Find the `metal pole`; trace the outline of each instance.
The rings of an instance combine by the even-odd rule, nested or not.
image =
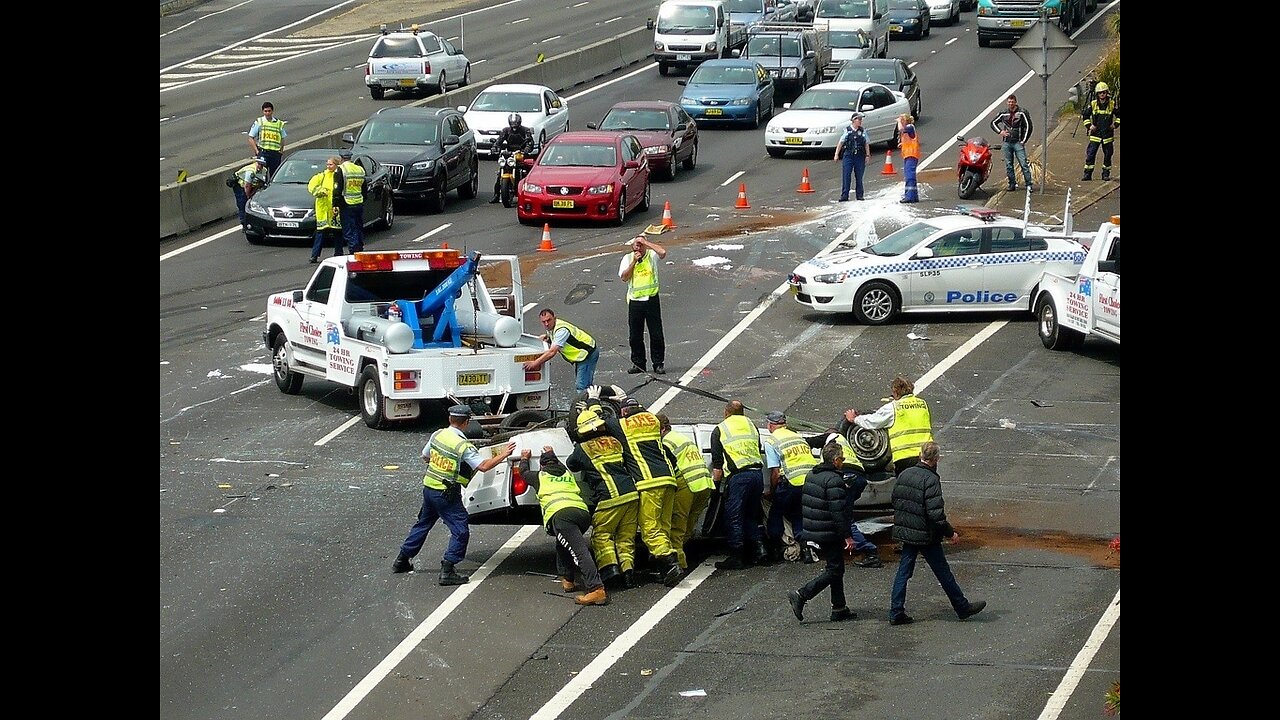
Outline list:
[[[1042,10],[1041,22],[1042,46],[1042,66],[1041,70],[1043,98],[1042,127],[1042,180],[1040,185],[1039,194],[1044,195],[1049,173],[1049,165],[1047,137],[1049,133],[1048,120],[1048,32],[1047,25],[1049,19],[1047,10]]]

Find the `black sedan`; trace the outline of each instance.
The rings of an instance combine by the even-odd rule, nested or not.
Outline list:
[[[444,212],[447,192],[456,188],[460,198],[468,199],[476,197],[479,188],[477,147],[474,133],[468,126],[462,113],[453,108],[437,108],[405,106],[381,109],[368,118],[357,136],[345,132],[342,141],[353,144],[353,153],[369,155],[390,169],[392,186],[397,201],[427,201],[429,208],[437,213]]]
[[[268,185],[254,195],[247,203],[245,235],[248,241],[255,244],[268,240],[293,240],[311,243],[316,230],[315,199],[308,190],[308,183],[313,176],[325,170],[327,158],[338,156],[334,149],[309,149],[297,151],[285,158]],[[365,170],[366,178],[364,190],[364,221],[367,228],[389,229],[394,224],[394,203],[388,170],[368,155],[357,155],[352,159]]]
[[[909,37],[919,40],[929,35],[931,29],[930,24],[931,14],[926,0],[889,0],[889,8],[890,36]]]
[[[922,95],[918,75],[900,58],[863,58],[845,60],[833,80],[837,81],[860,82],[875,82],[902,93],[908,101],[911,113],[916,120],[920,120],[922,108]]]

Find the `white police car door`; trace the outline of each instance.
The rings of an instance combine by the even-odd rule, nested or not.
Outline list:
[[[1042,239],[1025,237],[1021,228],[1013,227],[994,226],[987,229],[990,235],[989,254],[985,256],[984,278],[981,290],[984,303],[994,308],[1020,306],[1030,309],[1030,293],[1039,280],[1048,260],[1047,243]]]
[[[912,263],[911,278],[904,308],[949,308],[953,306],[972,305],[976,299],[971,294],[981,285],[983,272],[980,257],[982,227],[974,227],[948,233],[926,246],[934,252],[932,258]]]

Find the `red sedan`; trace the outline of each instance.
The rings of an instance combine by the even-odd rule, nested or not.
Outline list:
[[[693,170],[696,164],[698,148],[698,128],[695,120],[678,104],[664,101],[624,101],[614,105],[600,123],[588,123],[587,128],[634,134],[640,140],[653,172],[664,179],[675,180],[679,169]]]
[[[606,220],[622,224],[632,209],[644,211],[650,207],[650,168],[641,143],[635,135],[598,131],[580,131],[559,133],[542,148],[535,164],[519,186],[517,212],[521,224],[561,219]]]

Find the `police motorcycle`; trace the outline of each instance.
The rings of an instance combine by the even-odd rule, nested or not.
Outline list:
[[[517,201],[519,184],[527,174],[540,149],[537,145],[528,144],[523,149],[515,150],[505,147],[500,149],[497,159],[497,170],[499,174],[499,195],[502,205],[506,208],[514,208]]]

